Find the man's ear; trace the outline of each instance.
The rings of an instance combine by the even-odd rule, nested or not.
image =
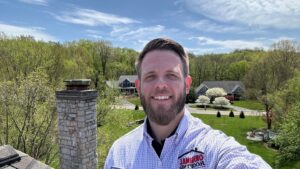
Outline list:
[[[135,82],[135,86],[138,93],[139,96],[140,94],[140,83],[139,79],[136,79]]]
[[[190,94],[189,93],[191,86],[192,82],[192,78],[189,74],[185,79],[186,89],[186,94]]]

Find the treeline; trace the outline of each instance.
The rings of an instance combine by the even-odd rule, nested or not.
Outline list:
[[[300,160],[300,102],[300,45],[293,41],[287,40],[281,40],[271,46],[270,51],[256,50],[237,50],[228,54],[214,54],[197,56],[190,54],[190,73],[193,78],[194,87],[196,87],[206,80],[239,80],[245,83],[246,88],[245,99],[250,99],[259,100],[265,107],[266,116],[265,118],[268,129],[272,129],[280,133],[273,143],[280,147],[275,166],[279,167]]]
[[[135,74],[134,63],[138,53],[131,49],[113,47],[111,43],[106,41],[96,41],[82,40],[61,44],[61,43],[37,41],[30,37],[21,36],[14,38],[9,38],[1,33],[0,40],[0,141],[0,145],[9,144],[15,148],[29,154],[33,157],[41,160],[48,164],[56,163],[58,150],[57,143],[57,117],[55,99],[55,90],[65,89],[63,80],[70,79],[88,78],[93,80],[91,88],[97,89],[99,94],[97,102],[97,120],[98,126],[103,125],[105,116],[110,109],[110,105],[114,102],[118,92],[109,89],[105,84],[105,80],[110,79],[116,79],[122,74]]]
[[[103,119],[110,109],[108,105],[112,103],[118,93],[109,89],[105,84],[106,80],[118,79],[120,75],[126,75],[136,74],[135,67],[135,62],[138,55],[137,51],[130,49],[114,47],[110,42],[101,40],[97,41],[84,40],[62,43],[37,41],[30,37],[22,36],[10,39],[1,33],[0,41],[0,144],[10,144],[16,148],[29,154],[37,159],[41,159],[50,164],[57,154],[56,140],[57,116],[55,105],[55,90],[64,89],[63,80],[70,79],[87,78],[92,79],[92,87],[99,91],[97,109],[98,127],[104,123]],[[267,111],[272,111],[274,126],[278,131],[284,131],[284,126],[278,124],[288,124],[291,112],[297,112],[296,107],[300,99],[300,77],[299,73],[300,67],[300,61],[299,44],[293,41],[284,40],[276,43],[267,51],[258,49],[252,50],[239,50],[226,54],[215,54],[199,55],[189,54],[190,60],[190,73],[193,79],[193,87],[196,87],[206,80],[242,80],[247,88],[246,98],[251,99],[257,99],[264,103]],[[291,141],[290,145],[299,140],[277,141],[283,147],[289,147],[285,144]],[[296,132],[290,135],[298,136]],[[292,161],[296,159],[289,156]],[[300,151],[298,145],[296,150]]]

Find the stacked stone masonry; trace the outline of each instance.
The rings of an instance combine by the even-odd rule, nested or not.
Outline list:
[[[59,121],[58,125],[59,131],[60,163],[61,169],[97,169],[97,155],[96,151],[97,147],[97,139],[96,104],[97,92],[93,90],[84,90],[82,91],[56,91],[57,104],[57,108]]]

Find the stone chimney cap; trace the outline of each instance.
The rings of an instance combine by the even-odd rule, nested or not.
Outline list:
[[[91,82],[91,79],[72,79],[70,80],[64,80],[65,84],[67,88],[67,90],[87,90],[87,89]]]
[[[91,79],[73,79],[69,80],[64,80],[65,84],[68,85],[80,85],[87,86],[85,85],[89,86],[91,82]]]

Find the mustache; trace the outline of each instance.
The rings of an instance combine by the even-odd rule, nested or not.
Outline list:
[[[156,90],[155,88],[154,95],[159,94],[166,94],[171,92],[165,88],[159,89],[161,88],[157,88]]]

